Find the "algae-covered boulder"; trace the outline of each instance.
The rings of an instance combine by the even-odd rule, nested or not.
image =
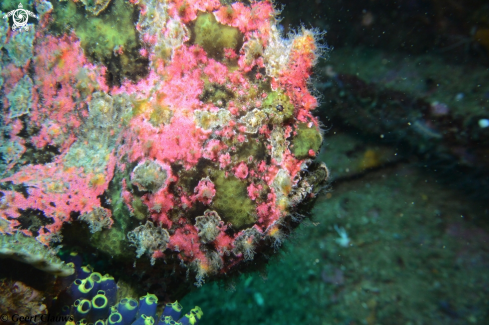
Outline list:
[[[255,265],[277,249],[293,228],[297,226],[328,178],[327,167],[313,161],[322,141],[321,128],[311,111],[318,105],[307,84],[321,49],[316,31],[301,29],[287,39],[278,32],[275,8],[269,1],[223,5],[218,1],[140,1],[136,5],[120,0],[109,2],[76,2],[69,0],[53,3],[53,10],[43,15],[34,35],[32,58],[26,71],[6,63],[4,92],[10,104],[18,104],[4,125],[10,145],[15,144],[17,154],[1,167],[6,171],[0,182],[0,216],[2,233],[13,234],[20,230],[41,245],[56,246],[59,241],[65,250],[83,247],[87,258],[121,271],[120,276],[146,277],[150,279],[139,286],[141,290],[149,289],[150,283],[164,283],[171,292],[180,292],[190,274],[200,286],[205,279],[229,275],[248,265]],[[7,43],[17,36],[8,34]]]

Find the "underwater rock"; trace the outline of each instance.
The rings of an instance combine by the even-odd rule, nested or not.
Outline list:
[[[65,263],[57,257],[55,252],[38,242],[34,238],[28,237],[18,232],[14,235],[0,234],[0,258],[10,258],[33,266],[33,267],[45,272],[55,275],[63,277],[72,275],[75,272],[73,266]]]
[[[109,83],[117,72],[106,56],[89,59],[85,42],[87,28],[76,27],[64,34],[54,22],[55,13],[79,10],[71,0],[45,13],[36,27],[33,56],[26,68],[10,67],[3,75],[5,81],[3,91],[11,103],[18,99],[18,90],[11,85],[19,84],[28,70],[33,82],[26,97],[33,102],[24,114],[12,114],[5,118],[5,126],[13,128],[9,138],[19,137],[24,147],[57,152],[50,163],[36,161],[34,156],[22,154],[23,164],[13,159],[0,181],[2,233],[12,234],[20,230],[46,246],[55,246],[59,240],[65,249],[81,246],[96,257],[115,264],[136,277],[147,273],[147,284],[184,285],[172,278],[187,279],[191,273],[199,286],[208,278],[228,276],[276,250],[284,239],[298,224],[328,179],[329,172],[324,164],[314,162],[323,138],[319,122],[312,112],[318,105],[308,86],[313,67],[325,48],[319,42],[320,33],[302,28],[284,38],[277,27],[277,13],[270,1],[224,5],[217,1],[140,1],[136,4],[124,4],[139,13],[138,23],[124,27],[139,37],[140,49],[137,56],[147,61],[147,73]],[[116,18],[117,1],[98,17],[84,17],[84,25]],[[123,54],[126,48],[121,45],[113,50],[119,54],[117,69],[124,69]],[[103,28],[97,43],[104,44]]]
[[[32,105],[31,96],[33,84],[32,80],[26,75],[17,83],[12,91],[6,96],[9,101],[9,118],[15,118],[21,116],[25,114],[29,114],[29,107]]]
[[[324,94],[330,101],[327,107],[321,108],[320,115],[322,119],[333,119],[336,123],[354,128],[363,134],[375,138],[380,139],[386,143],[395,143],[400,147],[407,145],[410,152],[414,152],[421,157],[430,159],[434,161],[443,161],[447,164],[458,164],[476,169],[487,173],[487,165],[489,161],[486,154],[489,147],[489,129],[481,127],[478,123],[489,115],[482,110],[475,113],[466,108],[466,112],[451,112],[448,108],[437,102],[430,102],[418,95],[384,86],[380,83],[370,82],[351,74],[337,74],[331,77],[323,76],[323,82],[318,84]]]
[[[7,316],[7,323],[16,323],[14,322],[9,322],[14,315],[21,315],[32,316],[37,315],[38,318],[44,316],[45,318],[48,311],[44,302],[45,298],[41,292],[31,287],[20,281],[2,280],[0,283],[0,313],[3,317]]]
[[[9,57],[16,66],[20,67],[24,67],[33,56],[33,43],[35,38],[33,25],[28,24],[29,28],[26,32],[21,30],[13,33],[5,47],[9,53]],[[2,29],[0,26],[0,34]],[[5,36],[0,36],[1,39]]]

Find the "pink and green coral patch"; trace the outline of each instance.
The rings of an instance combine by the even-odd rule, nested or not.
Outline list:
[[[223,5],[218,1],[193,0],[160,2],[141,0],[132,5],[124,4],[139,12],[138,23],[125,26],[131,33],[111,39],[105,23],[115,20],[121,0],[80,22],[81,5],[69,0],[44,14],[36,30],[32,57],[20,66],[9,64],[3,74],[7,104],[18,103],[6,122],[13,130],[4,149],[9,165],[1,179],[0,200],[1,233],[12,234],[20,231],[47,245],[55,245],[57,241],[86,246],[98,254],[106,254],[126,265],[149,262],[157,269],[171,268],[180,275],[191,269],[199,286],[207,277],[227,275],[250,261],[276,249],[284,236],[297,225],[297,215],[322,187],[327,178],[326,167],[311,162],[323,139],[316,119],[311,113],[318,103],[306,85],[320,51],[316,33],[303,29],[286,40],[277,29],[276,11],[270,1]],[[121,72],[135,50],[148,70],[135,77]],[[61,12],[73,12],[74,30],[66,33],[52,21]],[[125,39],[109,53],[93,53],[106,50],[104,42]],[[39,219],[36,227],[26,225],[25,218]],[[36,158],[39,151],[52,153],[49,159]],[[8,42],[15,42],[14,36],[8,35]],[[100,30],[88,33],[99,25]]]

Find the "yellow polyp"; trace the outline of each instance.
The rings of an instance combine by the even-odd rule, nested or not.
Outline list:
[[[283,183],[283,185],[282,190],[285,195],[289,195],[292,189],[292,185],[289,181],[288,183]]]
[[[210,125],[212,121],[211,116],[212,115],[203,115],[200,121],[200,123],[204,129],[210,129]]]
[[[46,190],[49,192],[54,192],[58,193],[63,192],[64,188],[64,187],[61,183],[55,182],[54,182],[47,185]]]
[[[192,118],[193,114],[193,111],[188,109],[181,109],[180,112],[181,116],[185,118]]]
[[[75,172],[76,170],[76,168],[74,167],[68,167],[70,168],[65,168],[64,171],[65,173],[70,174]]]
[[[173,115],[173,112],[168,106],[157,104],[155,105],[154,105],[153,109],[150,115],[150,121],[152,125],[156,127],[165,124],[169,124]]]
[[[50,129],[49,127],[48,133],[51,135],[59,135],[61,132],[60,128],[55,127],[51,127]]]
[[[137,102],[134,107],[134,115],[140,115],[150,110],[151,108],[151,106],[147,100],[145,100],[143,101]]]
[[[278,226],[275,226],[271,228],[269,232],[270,237],[271,236],[276,236],[274,235],[278,234],[279,230]]]
[[[187,1],[184,1],[178,8],[178,12],[180,16],[183,16],[188,8],[188,4]]]
[[[104,175],[99,173],[100,174],[96,174],[95,176],[90,179],[90,182],[91,186],[99,186],[105,184],[105,179]]]
[[[208,263],[206,262],[201,262],[200,265],[201,270],[206,273],[208,273],[210,269],[210,267]]]
[[[303,32],[304,34],[295,38],[293,43],[293,47],[300,50],[304,52],[309,52],[314,53],[316,50],[316,46],[314,36],[310,31],[304,30]]]
[[[277,201],[277,205],[280,210],[286,210],[289,205],[289,202],[287,198],[285,197],[282,198]]]
[[[225,18],[231,19],[235,13],[235,12],[231,5],[227,5],[226,8],[226,15],[227,17]]]
[[[61,69],[65,68],[64,67],[64,63],[66,63],[62,60],[61,59],[58,63],[58,67]]]
[[[149,140],[145,142],[144,145],[144,149],[148,152],[150,151],[153,146],[153,142],[154,142],[153,140]]]

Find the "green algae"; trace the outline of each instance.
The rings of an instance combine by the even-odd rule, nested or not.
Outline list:
[[[53,1],[54,12],[51,29],[60,33],[68,33],[72,29],[80,41],[86,55],[96,62],[104,63],[109,68],[109,72],[116,83],[122,77],[137,79],[139,75],[144,75],[147,68],[147,60],[139,56],[140,43],[134,23],[134,18],[137,14],[136,7],[122,0],[114,0],[105,11],[95,17],[87,13],[82,3],[77,4],[72,1],[61,2]]]
[[[235,98],[235,93],[225,88],[224,86],[212,83],[211,84],[208,80],[204,80],[204,89],[202,93],[199,97],[200,100],[207,103],[212,103],[219,107],[225,107],[229,101]]]
[[[158,104],[153,108],[153,110],[151,113],[149,122],[155,127],[157,127],[161,125],[165,125],[169,124],[173,115],[173,111],[167,106],[163,106]]]
[[[96,248],[100,252],[106,254],[113,257],[126,257],[133,258],[132,254],[128,254],[129,250],[129,246],[126,240],[126,233],[127,231],[123,226],[114,224],[110,229],[104,230],[100,232],[95,233],[91,238],[91,245]]]
[[[234,228],[240,230],[248,227],[254,224],[255,220],[254,216],[251,214],[256,210],[252,200],[248,198],[247,189],[247,183],[235,177],[230,175],[227,178],[224,171],[217,171],[212,174],[211,178],[214,184],[215,184],[216,194],[211,205],[212,209],[216,210],[223,220],[228,223],[231,223]]]
[[[294,106],[290,100],[290,98],[280,90],[276,90],[278,91],[273,91],[268,94],[267,98],[263,101],[262,105],[263,109],[270,117],[270,121],[274,124],[280,124],[287,120],[292,118],[294,113]]]
[[[238,160],[243,161],[247,161],[250,156],[253,157],[253,161],[258,161],[266,159],[266,154],[267,152],[265,147],[265,143],[261,137],[249,135],[248,142],[244,142],[236,145],[237,149]]]
[[[143,203],[141,199],[135,196],[133,199],[132,206],[134,210],[133,215],[135,218],[141,221],[147,219],[149,216],[149,210],[147,206]]]
[[[302,159],[309,157],[309,150],[318,151],[320,147],[322,142],[322,138],[321,134],[318,129],[314,126],[310,127],[305,123],[301,123],[296,130],[297,134],[293,137],[292,142],[293,145],[291,149],[292,152],[297,158]]]
[[[211,57],[218,59],[222,59],[224,55],[224,49],[229,48],[238,51],[242,43],[243,36],[237,28],[223,25],[217,22],[213,14],[210,13],[200,14],[196,20],[192,30],[193,32],[194,43],[200,45],[207,53]]]

